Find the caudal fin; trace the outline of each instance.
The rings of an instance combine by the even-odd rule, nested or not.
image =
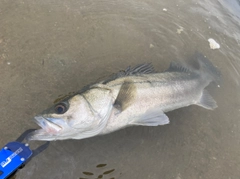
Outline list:
[[[210,81],[213,81],[217,83],[218,84],[220,83],[221,79],[221,74],[220,70],[215,67],[210,61],[209,59],[208,59],[202,54],[198,52],[195,52],[194,57],[194,62],[195,60],[197,61],[199,65],[199,69],[202,74],[207,78],[209,78]]]
[[[197,103],[196,104],[202,107],[207,109],[212,110],[218,107],[216,102],[208,92],[207,90],[203,90],[201,97]]]

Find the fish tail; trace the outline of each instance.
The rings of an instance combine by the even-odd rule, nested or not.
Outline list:
[[[197,60],[197,61],[199,65],[199,70],[202,75],[203,76],[211,81],[215,82],[215,83],[219,84],[221,80],[221,74],[220,70],[215,67],[210,61],[209,59],[208,59],[202,54],[198,52],[196,52],[194,56],[195,59],[193,60]]]

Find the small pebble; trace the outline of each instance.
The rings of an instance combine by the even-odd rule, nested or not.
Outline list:
[[[163,11],[167,11],[167,9],[165,8],[163,8]]]
[[[181,34],[181,32],[185,29],[182,27],[180,25],[178,30],[177,28],[177,33],[180,34]]]
[[[10,65],[12,63],[8,62],[7,61],[7,65]]]
[[[154,48],[154,45],[152,44],[150,44],[149,48]]]
[[[210,38],[209,37],[208,41],[211,49],[219,49],[220,47],[220,46],[214,39]]]

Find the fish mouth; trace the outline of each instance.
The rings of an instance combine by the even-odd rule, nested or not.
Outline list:
[[[42,116],[37,116],[35,117],[34,118],[35,122],[42,128],[40,129],[38,129],[33,132],[32,132],[27,136],[27,140],[53,140],[52,138],[58,134],[63,128],[59,125],[55,123],[53,118],[46,118]]]

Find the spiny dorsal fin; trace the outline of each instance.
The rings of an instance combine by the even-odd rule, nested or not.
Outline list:
[[[133,81],[129,80],[128,80],[124,82],[121,87],[118,95],[115,101],[114,106],[116,108],[120,111],[122,111],[126,109],[127,107],[131,105],[134,100],[136,96],[136,87]]]
[[[138,74],[148,74],[153,73],[155,72],[154,68],[151,63],[143,63],[131,68],[131,66],[128,67],[125,71],[125,75],[128,76]]]
[[[192,72],[190,68],[186,67],[186,65],[183,65],[183,64],[179,62],[173,61],[172,63],[171,61],[169,68],[165,71],[170,72],[183,72],[187,73]]]
[[[130,67],[128,67],[124,70],[119,71],[118,73],[114,74],[108,79],[103,81],[102,83],[104,84],[108,83],[108,82],[122,77],[135,75],[146,74],[155,73],[154,67],[153,67],[151,63],[142,63],[144,64],[140,64],[134,67],[128,66]]]

